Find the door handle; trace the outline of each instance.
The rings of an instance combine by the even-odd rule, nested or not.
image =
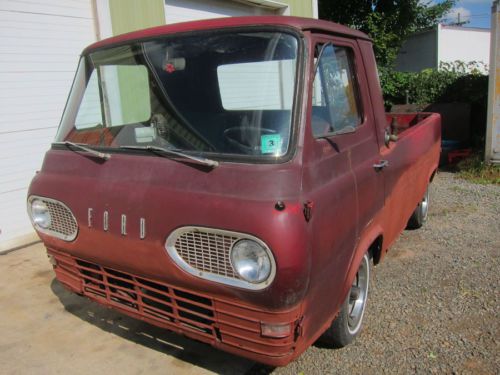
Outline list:
[[[376,171],[380,171],[381,170],[389,165],[389,161],[385,160],[381,160],[379,163],[373,164],[373,166]]]

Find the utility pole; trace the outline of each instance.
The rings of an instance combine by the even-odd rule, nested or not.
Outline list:
[[[491,38],[490,55],[489,78],[488,103],[487,122],[485,150],[485,162],[500,163],[500,75],[498,71],[500,68],[500,0],[495,0],[492,7]]]
[[[452,23],[451,26],[462,26],[470,22],[468,21],[461,21],[461,14],[459,11],[457,14],[457,21],[456,23]]]

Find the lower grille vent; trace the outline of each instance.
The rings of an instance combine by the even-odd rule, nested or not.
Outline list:
[[[247,306],[237,301],[232,301],[204,293],[168,284],[160,280],[147,278],[122,269],[118,270],[76,257],[54,249],[48,249],[48,254],[56,260],[54,268],[58,280],[72,291],[83,295],[105,306],[114,308],[128,315],[215,346],[255,356],[276,357],[289,356],[294,350],[297,336],[293,334],[279,339],[261,336],[261,322],[276,322],[294,324],[300,320],[300,307],[284,312],[271,312]]]
[[[172,288],[165,285],[147,280],[81,260],[76,260],[77,268],[83,280],[85,292],[99,298],[106,299],[125,308],[158,320],[177,323],[189,329],[212,336],[214,332],[213,328],[214,320],[213,304],[210,299]]]

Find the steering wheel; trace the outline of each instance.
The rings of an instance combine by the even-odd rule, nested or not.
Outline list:
[[[259,154],[261,150],[261,135],[277,134],[277,132],[272,129],[258,127],[252,126],[245,126],[241,127],[233,127],[226,129],[223,133],[224,137],[230,144],[243,153],[248,154]]]

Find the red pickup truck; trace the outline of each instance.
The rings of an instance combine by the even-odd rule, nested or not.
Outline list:
[[[422,226],[428,211],[428,186],[436,171],[440,152],[440,119],[438,114],[385,114],[371,41],[365,34],[330,22],[290,17],[243,17],[184,23],[143,30],[101,41],[84,50],[56,138],[30,186],[27,202],[31,222],[46,246],[58,280],[71,291],[131,316],[225,350],[270,365],[286,365],[320,338],[336,348],[348,344],[359,334],[369,290],[371,263],[378,264],[404,228]]]

